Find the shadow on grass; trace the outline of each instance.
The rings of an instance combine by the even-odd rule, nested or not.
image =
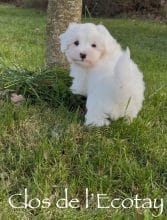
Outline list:
[[[78,110],[82,113],[86,112],[85,111],[85,98],[81,96],[77,96],[72,94],[70,90],[71,80],[67,71],[63,69],[58,67],[47,69],[39,69],[35,71],[31,71],[17,67],[5,68],[0,67],[0,73],[1,77],[0,86],[0,98],[10,100],[11,93],[15,92],[15,93],[23,95],[27,99],[30,104],[34,104],[44,102],[51,108],[56,108],[62,105],[69,111],[74,111]]]

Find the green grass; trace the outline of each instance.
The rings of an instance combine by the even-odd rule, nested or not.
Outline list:
[[[132,197],[137,194],[142,198],[163,198],[165,203],[163,213],[158,219],[166,219],[167,211],[167,138],[166,133],[167,115],[167,97],[166,93],[167,71],[167,27],[162,24],[137,20],[136,21],[119,19],[87,19],[86,21],[98,23],[103,22],[117,39],[123,47],[129,46],[134,60],[143,72],[146,85],[145,100],[143,108],[138,117],[131,125],[127,125],[123,120],[114,121],[109,127],[97,128],[88,128],[83,125],[84,118],[83,102],[79,97],[70,95],[66,87],[67,73],[55,69],[55,86],[53,81],[51,89],[55,92],[55,99],[51,96],[54,105],[43,98],[32,103],[31,97],[22,105],[18,107],[13,105],[8,101],[0,100],[0,178],[1,182],[0,193],[0,219],[20,219],[75,220],[128,219],[153,219],[151,212],[156,214],[155,210],[146,210],[143,214],[141,210],[131,209],[97,209],[93,201],[89,209],[84,208],[85,198],[84,194],[85,188],[89,188],[90,193],[106,193],[113,198],[119,197],[123,198]],[[15,65],[39,74],[39,68],[45,66],[44,57],[46,13],[28,9],[20,9],[6,5],[0,5],[0,66],[5,63],[6,68]],[[42,198],[48,197],[53,201],[53,205],[47,209],[12,209],[7,202],[9,196],[15,193],[23,192],[24,188],[28,188],[30,199],[35,197]],[[55,203],[57,197],[63,193],[61,187],[68,187],[70,196],[79,198],[81,202],[81,208],[76,210],[69,209],[63,210],[56,208]],[[40,81],[35,81],[39,83],[35,88],[43,91],[41,97],[48,94],[46,87],[42,87]],[[64,88],[67,94],[61,102],[55,101],[62,98],[62,92]],[[6,77],[6,72],[1,71],[1,80]],[[69,108],[71,96],[74,108]],[[60,94],[56,89],[57,76]],[[12,78],[6,78],[7,82],[13,83]],[[27,92],[31,91],[28,86]],[[57,191],[55,186],[60,187]],[[42,79],[47,80],[47,76]]]
[[[1,44],[0,49],[0,57],[3,57],[6,61],[10,63],[17,64],[24,67],[33,68],[44,64],[44,53],[45,47],[44,49],[45,43],[44,39],[45,37],[45,30],[46,16],[45,12],[32,10],[27,9],[21,10],[14,7],[1,5],[0,10],[0,34],[1,38],[0,43]]]

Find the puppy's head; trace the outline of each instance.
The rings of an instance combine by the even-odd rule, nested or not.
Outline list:
[[[69,63],[74,63],[87,68],[92,67],[105,55],[106,55],[111,52],[112,52],[112,47],[114,46],[115,42],[115,41],[106,28],[102,25],[96,25],[91,23],[79,24],[75,23],[71,23],[67,29],[66,32],[60,35],[61,49],[66,55],[67,59],[68,59]]]

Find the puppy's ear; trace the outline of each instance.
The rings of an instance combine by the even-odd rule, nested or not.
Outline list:
[[[96,26],[98,31],[100,32],[98,33],[102,33],[101,34],[106,36],[107,37],[111,37],[110,33],[105,26],[100,24],[101,25],[98,25]]]
[[[61,50],[63,53],[67,50],[69,43],[69,37],[70,33],[75,26],[76,28],[77,23],[70,23],[66,31],[59,36],[61,46]]]
[[[116,40],[115,40],[105,26],[100,24],[101,25],[97,25],[96,27],[98,31],[101,35],[101,36],[104,40],[104,42],[103,40],[104,44],[106,52],[111,53],[114,49],[118,49],[120,47]]]
[[[69,25],[67,31],[69,28],[69,30],[77,26],[77,23],[75,22],[71,22]]]

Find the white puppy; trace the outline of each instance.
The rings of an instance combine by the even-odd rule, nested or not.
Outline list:
[[[117,42],[103,25],[97,25],[90,23],[81,24],[71,23],[65,33],[60,35],[61,47],[62,52],[64,52],[71,66],[71,71],[70,75],[73,79],[71,89],[74,94],[79,94],[87,97],[87,104],[86,102],[87,112],[85,117],[86,121],[86,125],[90,125],[101,126],[110,124],[108,119],[115,120],[121,117],[124,117],[131,120],[136,117],[142,106],[144,98],[144,87],[143,76],[136,65],[131,59],[129,49],[123,51]]]

